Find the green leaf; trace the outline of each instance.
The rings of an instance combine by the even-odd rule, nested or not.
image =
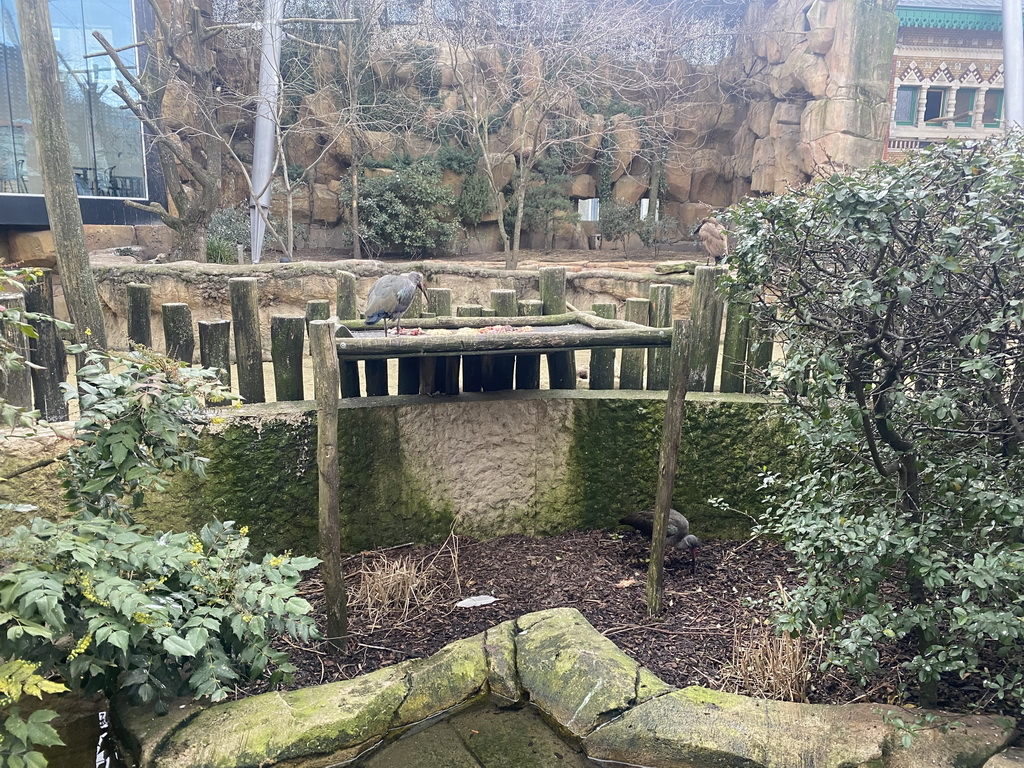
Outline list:
[[[196,651],[187,640],[173,635],[164,639],[162,645],[167,652],[176,657],[183,657],[181,656],[191,657],[195,655]]]

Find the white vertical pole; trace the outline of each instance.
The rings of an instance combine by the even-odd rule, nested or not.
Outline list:
[[[277,119],[280,88],[280,57],[284,0],[265,0],[264,8],[257,109],[254,133],[252,179],[253,191],[250,206],[252,263],[260,263],[264,233],[266,228],[265,218],[269,213],[272,174],[276,152]]]
[[[1024,127],[1024,10],[1022,10],[1022,0],[1002,0],[1003,14],[1004,86],[1004,98],[1003,111],[1004,125],[1007,129]]]

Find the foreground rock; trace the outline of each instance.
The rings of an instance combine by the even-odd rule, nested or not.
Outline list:
[[[951,717],[949,729],[926,728],[904,749],[900,733],[887,722],[886,712],[874,705],[826,706],[766,701],[699,688],[673,689],[641,667],[600,634],[575,610],[562,608],[530,614],[454,644],[427,659],[406,662],[354,680],[207,707],[191,705],[167,719],[154,721],[148,711],[119,711],[118,722],[141,768],[239,768],[285,764],[297,768],[313,768],[353,761],[381,745],[488,698],[502,706],[532,703],[555,729],[577,742],[585,756],[599,761],[666,768],[701,766],[764,766],[768,768],[867,766],[874,768],[970,768],[983,765],[1014,739],[1016,724],[1011,718]],[[451,734],[438,732],[441,743]]]

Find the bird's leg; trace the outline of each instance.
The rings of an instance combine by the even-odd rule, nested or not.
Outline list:
[[[383,318],[384,332],[385,338],[387,337],[388,333],[387,318]]]
[[[691,547],[691,558],[690,571],[691,575],[694,575],[696,570],[696,549]]]
[[[397,317],[399,318],[396,321],[396,326],[397,328],[396,332],[396,336],[400,337],[401,331],[401,317]]]

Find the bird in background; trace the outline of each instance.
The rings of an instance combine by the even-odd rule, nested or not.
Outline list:
[[[396,275],[386,275],[377,280],[369,291],[365,314],[367,324],[372,325],[380,320],[384,321],[385,337],[388,333],[388,320],[394,320],[399,335],[401,330],[400,322],[402,316],[409,308],[418,289],[426,297],[426,291],[423,285],[424,277],[422,273],[414,271]]]
[[[725,227],[715,217],[707,217],[699,220],[692,234],[699,238],[704,251],[713,259],[715,264],[719,264],[728,251],[727,233]]]
[[[681,551],[685,549],[689,550],[691,558],[690,571],[692,575],[696,569],[696,551],[701,543],[697,537],[689,533],[689,521],[675,509],[670,509],[666,533],[665,543],[666,549],[673,548]],[[655,509],[646,509],[621,518],[620,523],[634,528],[649,536],[653,535]]]

